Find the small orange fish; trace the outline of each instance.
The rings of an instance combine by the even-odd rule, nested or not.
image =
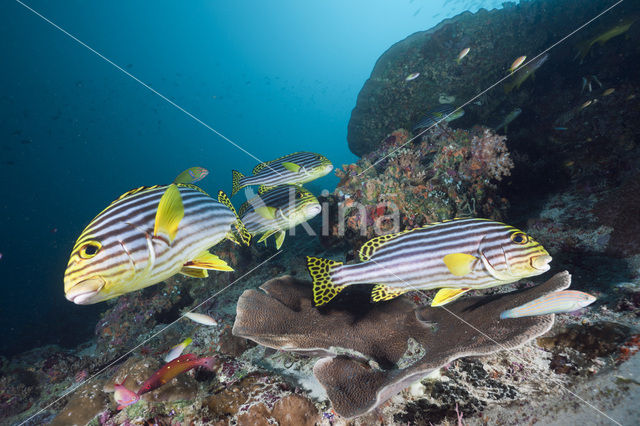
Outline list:
[[[165,384],[180,374],[200,366],[213,370],[217,363],[217,359],[213,357],[208,357],[198,358],[193,354],[185,354],[169,362],[162,367],[143,383],[137,393],[138,396],[156,389]]]
[[[527,57],[525,56],[520,56],[514,61],[509,69],[509,72],[512,73],[519,67],[523,64]]]

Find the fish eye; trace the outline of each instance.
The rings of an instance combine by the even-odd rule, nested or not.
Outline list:
[[[92,241],[82,246],[82,247],[79,252],[81,258],[85,259],[89,259],[95,256],[99,251],[101,247],[101,246],[100,242]]]
[[[298,199],[302,199],[304,195],[302,192],[298,192],[296,195],[296,196]]]
[[[511,235],[511,239],[514,243],[519,244],[526,244],[528,241],[528,237],[525,233],[521,232],[516,232]]]

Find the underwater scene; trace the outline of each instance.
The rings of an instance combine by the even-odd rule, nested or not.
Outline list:
[[[90,1],[7,0],[1,3],[0,174],[2,178],[0,256],[0,325],[0,425],[611,425],[637,425],[640,416],[640,2],[636,0],[332,0],[305,2],[292,0]]]

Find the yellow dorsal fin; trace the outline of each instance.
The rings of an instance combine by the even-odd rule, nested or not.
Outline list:
[[[269,187],[264,185],[260,185],[258,190],[258,194],[261,195],[265,193],[275,187]]]
[[[253,210],[260,216],[265,219],[273,220],[276,219],[277,208],[273,207],[263,206],[262,207],[258,207]]]
[[[171,184],[166,189],[159,203],[155,218],[154,230],[153,235],[157,236],[160,234],[165,234],[171,243],[174,239],[178,231],[178,227],[180,222],[184,216],[184,208],[179,190],[175,184]]]
[[[452,253],[454,254],[449,254],[443,257],[443,261],[451,273],[456,276],[463,276],[468,274],[472,271],[474,263],[478,260],[476,257],[465,253]]]
[[[443,288],[438,291],[435,296],[431,304],[432,307],[441,306],[453,301],[459,297],[466,292],[470,290],[470,288],[458,288],[460,289]]]
[[[285,169],[289,171],[294,173],[298,173],[302,167],[292,162],[283,162],[282,165]]]
[[[370,259],[377,249],[382,246],[389,241],[401,235],[405,234],[414,230],[415,229],[411,229],[396,233],[379,236],[372,239],[368,241],[360,248],[359,253],[360,260],[364,262]]]
[[[265,162],[261,163],[254,167],[253,171],[252,169],[252,174],[255,175],[257,174],[268,166],[273,162],[271,161],[267,161],[269,162]]]
[[[208,273],[206,269],[199,269],[188,267],[183,267],[180,271],[181,274],[187,276],[197,278],[204,278],[208,277]]]
[[[234,271],[226,262],[215,255],[210,253],[208,250],[205,250],[195,258],[187,262],[184,266],[188,268],[195,269],[207,269],[223,271]]]
[[[377,284],[372,288],[371,298],[372,302],[378,302],[390,300],[395,298],[411,290],[412,289],[401,289],[391,288],[383,284]]]

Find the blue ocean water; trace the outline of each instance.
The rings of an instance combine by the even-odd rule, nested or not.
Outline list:
[[[26,3],[7,1],[0,4],[0,48],[3,59],[0,83],[0,175],[2,179],[0,246],[0,274],[4,295],[0,298],[1,354],[11,354],[52,342],[71,346],[91,337],[98,314],[106,305],[76,306],[64,299],[62,277],[73,242],[91,218],[120,194],[136,186],[168,183],[183,169],[201,165],[211,172],[202,185],[206,191],[230,190],[232,168],[247,172],[260,160],[268,160],[299,150],[322,152],[338,166],[355,160],[346,143],[346,126],[357,95],[379,55],[396,41],[466,10],[499,7],[501,1],[375,0],[304,2],[290,0],[258,1],[77,1],[51,2],[31,0]],[[308,185],[314,192],[335,187],[337,180],[333,174]],[[183,112],[124,73],[123,69],[179,106]],[[185,110],[242,148],[237,148],[189,116]]]

